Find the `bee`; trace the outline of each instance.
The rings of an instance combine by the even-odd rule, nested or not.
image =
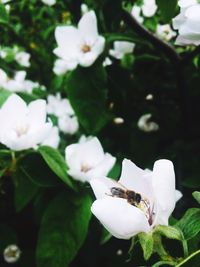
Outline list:
[[[126,199],[128,203],[134,206],[138,207],[138,206],[142,200],[142,198],[140,194],[135,192],[131,190],[129,190],[125,188],[123,189],[119,187],[113,187],[109,190],[111,191],[111,195],[112,197],[116,197]]]

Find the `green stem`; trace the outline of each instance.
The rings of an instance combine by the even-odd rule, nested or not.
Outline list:
[[[180,267],[181,266],[195,256],[200,253],[200,250],[197,251],[193,253],[185,259],[180,263],[177,265],[176,266],[176,267]]]
[[[166,261],[160,261],[158,262],[151,267],[156,267],[166,265],[174,266],[177,264],[175,263],[174,263]]]
[[[184,256],[184,258],[188,257],[189,254],[188,249],[188,245],[186,240],[185,239],[182,241]]]

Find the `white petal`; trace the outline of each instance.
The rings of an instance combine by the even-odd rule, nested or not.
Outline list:
[[[89,178],[87,174],[88,173],[81,172],[80,170],[74,169],[69,169],[67,173],[75,180],[85,183],[83,182],[89,182]]]
[[[14,94],[9,97],[8,98],[4,103],[1,109],[2,113],[2,115],[1,119],[4,120],[8,121],[11,123],[13,121],[24,118],[25,114],[28,112],[27,106],[24,100],[20,97],[15,94]],[[3,122],[1,122],[1,125],[3,125]]]
[[[78,28],[82,37],[88,45],[93,45],[93,44],[96,40],[98,36],[97,21],[96,16],[94,11],[90,11],[88,12],[82,16],[81,20],[79,21]]]
[[[156,199],[157,207],[157,215],[156,224],[160,224],[167,225],[169,216],[170,216],[174,209],[176,200],[175,189],[175,176],[173,164],[171,161],[162,159],[164,160],[159,160],[155,162],[153,170],[152,179],[153,187],[154,191],[154,195]]]
[[[111,195],[111,193],[110,189],[113,187],[118,187],[123,189],[123,187],[114,180],[111,179],[106,177],[98,177],[100,178],[92,179],[90,180],[90,184],[94,193],[96,198],[98,199],[101,198],[105,198],[105,196],[110,195]]]
[[[43,125],[46,121],[46,101],[41,99],[33,101],[28,105],[29,113],[29,119],[32,126],[32,127],[37,126],[35,127],[43,126]]]
[[[129,204],[126,200],[116,198],[108,197],[105,198],[96,200],[93,204],[91,208],[92,212],[110,233],[117,238],[124,239],[129,239],[135,235],[141,232],[146,232],[151,231],[147,220],[143,212],[137,208]]]
[[[152,185],[151,172],[148,172],[143,170],[138,167],[132,162],[130,160],[124,159],[122,163],[122,173],[119,182],[128,189],[136,192],[141,194],[142,196],[148,198],[150,201],[153,197],[153,190]]]
[[[112,154],[106,153],[103,159],[96,167],[89,171],[88,172],[88,177],[89,175],[91,180],[92,179],[96,177],[102,176],[106,176],[113,167],[116,161],[116,158],[111,155]]]
[[[181,199],[183,195],[181,191],[177,190],[175,192],[176,202],[177,202]]]

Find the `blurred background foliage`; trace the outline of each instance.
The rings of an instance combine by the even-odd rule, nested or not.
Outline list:
[[[37,0],[10,0],[10,13],[6,12],[4,5],[0,3],[0,45],[4,47],[21,46],[31,55],[31,66],[27,72],[28,79],[35,80],[46,86],[47,91],[39,94],[35,91],[32,96],[22,95],[27,101],[58,92],[69,98],[81,125],[81,129],[77,136],[64,138],[60,153],[63,154],[63,149],[66,145],[74,142],[81,133],[88,135],[97,135],[101,141],[105,150],[117,156],[119,162],[111,173],[111,178],[117,178],[120,173],[120,162],[124,157],[129,158],[142,168],[151,168],[155,159],[166,158],[172,160],[175,166],[178,188],[184,196],[174,212],[174,218],[180,219],[188,207],[197,207],[197,203],[192,196],[192,192],[200,189],[200,125],[199,121],[200,107],[199,102],[200,66],[199,55],[193,47],[177,48],[177,53],[182,57],[179,61],[171,57],[169,51],[151,40],[135,29],[123,11],[122,6],[129,10],[138,1],[106,0],[88,0],[84,2],[97,13],[99,32],[107,38],[106,49],[94,65],[88,68],[79,67],[69,75],[57,76],[51,71],[56,57],[52,52],[56,45],[54,36],[55,26],[62,24],[77,24],[81,16],[81,0],[58,0],[55,6],[50,7]],[[10,155],[4,151],[0,150],[1,176],[0,212],[1,216],[0,233],[1,267],[10,266],[3,261],[2,252],[6,245],[17,242],[22,252],[21,260],[12,266],[35,267],[37,262],[37,267],[65,267],[69,263],[71,267],[114,266],[150,266],[158,260],[156,255],[152,256],[148,264],[142,260],[143,256],[139,244],[135,247],[131,257],[127,253],[130,243],[112,238],[107,244],[101,245],[103,234],[108,237],[99,223],[90,214],[91,197],[88,185],[76,185],[62,174],[57,172],[46,164],[48,160],[42,152],[30,153],[19,161],[11,180],[8,172],[4,172],[7,163],[11,160]],[[171,18],[178,12],[177,1],[157,0],[159,8],[156,16],[145,19],[144,25],[151,31],[155,30],[157,23],[171,22]],[[136,44],[134,53],[125,57],[120,61],[113,59],[113,65],[103,68],[101,64],[115,40],[129,40]],[[151,113],[159,126],[159,131],[147,133],[140,130],[137,125],[138,120],[144,113]],[[15,70],[21,70],[18,64],[8,58],[0,61],[0,67],[12,76]],[[164,240],[175,257],[181,256],[181,250],[177,249],[177,240]],[[198,248],[200,238],[198,232],[190,240],[192,251]],[[122,117],[125,123],[117,125],[113,122],[114,117]],[[199,266],[198,259],[189,266]],[[145,98],[150,94],[154,95],[152,101]],[[53,155],[61,164],[59,155]],[[88,223],[90,229],[87,235]]]

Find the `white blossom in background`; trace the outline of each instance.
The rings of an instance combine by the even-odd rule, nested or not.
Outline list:
[[[182,0],[178,2],[180,7],[180,14],[176,16],[173,20],[173,25],[174,29],[178,30],[178,34],[179,34],[176,40],[175,44],[180,45],[196,45],[196,46],[200,45],[200,26],[199,28],[200,22],[200,3],[197,2],[199,1],[193,0]]]
[[[153,94],[149,94],[147,95],[146,95],[145,99],[149,101],[152,101],[154,98]]]
[[[12,92],[25,92],[31,94],[34,88],[39,88],[39,87],[43,90],[45,90],[45,87],[40,85],[38,82],[34,82],[30,80],[26,80],[26,72],[24,71],[17,71],[15,74],[14,78],[12,79],[9,77],[7,75],[1,68],[0,70],[0,75],[1,73],[0,82],[0,87],[4,89],[6,89]]]
[[[46,139],[42,142],[42,145],[46,145],[54,148],[57,149],[59,145],[60,141],[59,130],[57,126],[56,126],[52,127],[52,128],[49,134]]]
[[[62,116],[58,118],[58,126],[61,132],[63,132],[63,133],[72,135],[76,133],[78,131],[79,127],[79,125],[78,120],[76,116],[70,116],[66,114],[67,115]]]
[[[91,208],[92,212],[110,233],[117,238],[124,239],[128,239],[141,232],[149,232],[157,225],[168,225],[168,220],[175,207],[176,199],[177,201],[175,186],[175,177],[173,164],[171,161],[163,159],[159,160],[154,163],[153,171],[142,170],[129,160],[124,159],[122,165],[122,171],[121,176],[118,182],[103,176],[90,181],[91,186],[97,199],[93,204]],[[140,195],[137,203],[130,203],[125,198],[115,195],[112,192],[117,189],[125,191],[130,190]]]
[[[152,114],[145,114],[141,116],[138,121],[137,125],[139,129],[145,132],[152,132],[157,131],[159,130],[159,126],[156,122],[150,121],[150,120],[152,116]]]
[[[73,144],[66,147],[65,152],[65,156],[66,162],[69,168],[68,174],[76,180],[83,182],[87,182],[96,177],[101,176],[107,175],[114,165],[116,160],[110,153],[105,153],[99,140],[95,137],[90,137],[86,138],[83,136],[79,141],[79,143]]]
[[[154,0],[144,0],[144,2],[141,8],[142,8],[142,12],[145,17],[150,17],[154,16],[156,12],[158,7],[157,8],[156,1]]]
[[[103,67],[106,67],[112,65],[112,60],[108,57],[107,56],[103,62]]]
[[[92,65],[103,51],[105,44],[105,38],[99,35],[98,33],[96,16],[94,11],[89,11],[83,15],[78,24],[77,28],[73,26],[57,26],[55,32],[55,36],[58,46],[58,47],[54,49],[54,53],[61,59],[65,60],[68,70],[73,70],[79,65],[84,67],[88,67]]]
[[[31,102],[28,106],[23,99],[15,94],[13,94],[5,101],[0,110],[0,126],[1,124],[0,133],[0,142],[12,150],[17,151],[23,150],[31,148],[36,148],[38,144],[42,143],[48,136],[52,128],[52,122],[46,122],[46,102],[40,99]]]
[[[88,11],[89,13],[89,9],[87,5],[83,3],[82,5],[81,3],[81,14],[83,15],[87,13]]]
[[[65,60],[61,59],[57,59],[54,63],[53,72],[57,75],[62,75],[64,74],[69,70],[68,65]]]
[[[175,31],[173,31],[170,25],[171,24],[167,24],[163,25],[158,24],[156,30],[156,34],[162,39],[166,41],[169,41],[177,35]]]
[[[110,55],[117,59],[121,59],[125,56],[124,55],[128,54],[133,53],[134,47],[135,49],[135,44],[131,42],[123,41],[115,41],[113,45],[114,47],[114,49],[110,49],[109,52]]]
[[[30,67],[30,54],[26,52],[22,51],[18,52],[17,52],[15,56],[15,59],[19,65],[26,67]]]
[[[55,115],[58,119],[58,126],[60,130],[61,131],[66,134],[72,134],[76,133],[79,127],[78,120],[70,103],[68,99],[64,98],[66,99],[61,98],[61,96],[59,93],[55,96],[53,95],[49,95],[47,99],[47,113],[50,114]]]
[[[120,125],[124,123],[124,119],[120,117],[117,117],[113,119],[113,121],[116,125]]]
[[[144,21],[144,19],[141,14],[141,7],[136,5],[134,5],[131,11],[131,15],[140,23],[142,24]]]
[[[21,255],[21,251],[17,245],[13,244],[9,245],[4,249],[3,255],[5,262],[10,263],[15,263],[19,260]]]
[[[41,0],[43,3],[49,6],[54,6],[52,5],[56,4],[56,0]]]

